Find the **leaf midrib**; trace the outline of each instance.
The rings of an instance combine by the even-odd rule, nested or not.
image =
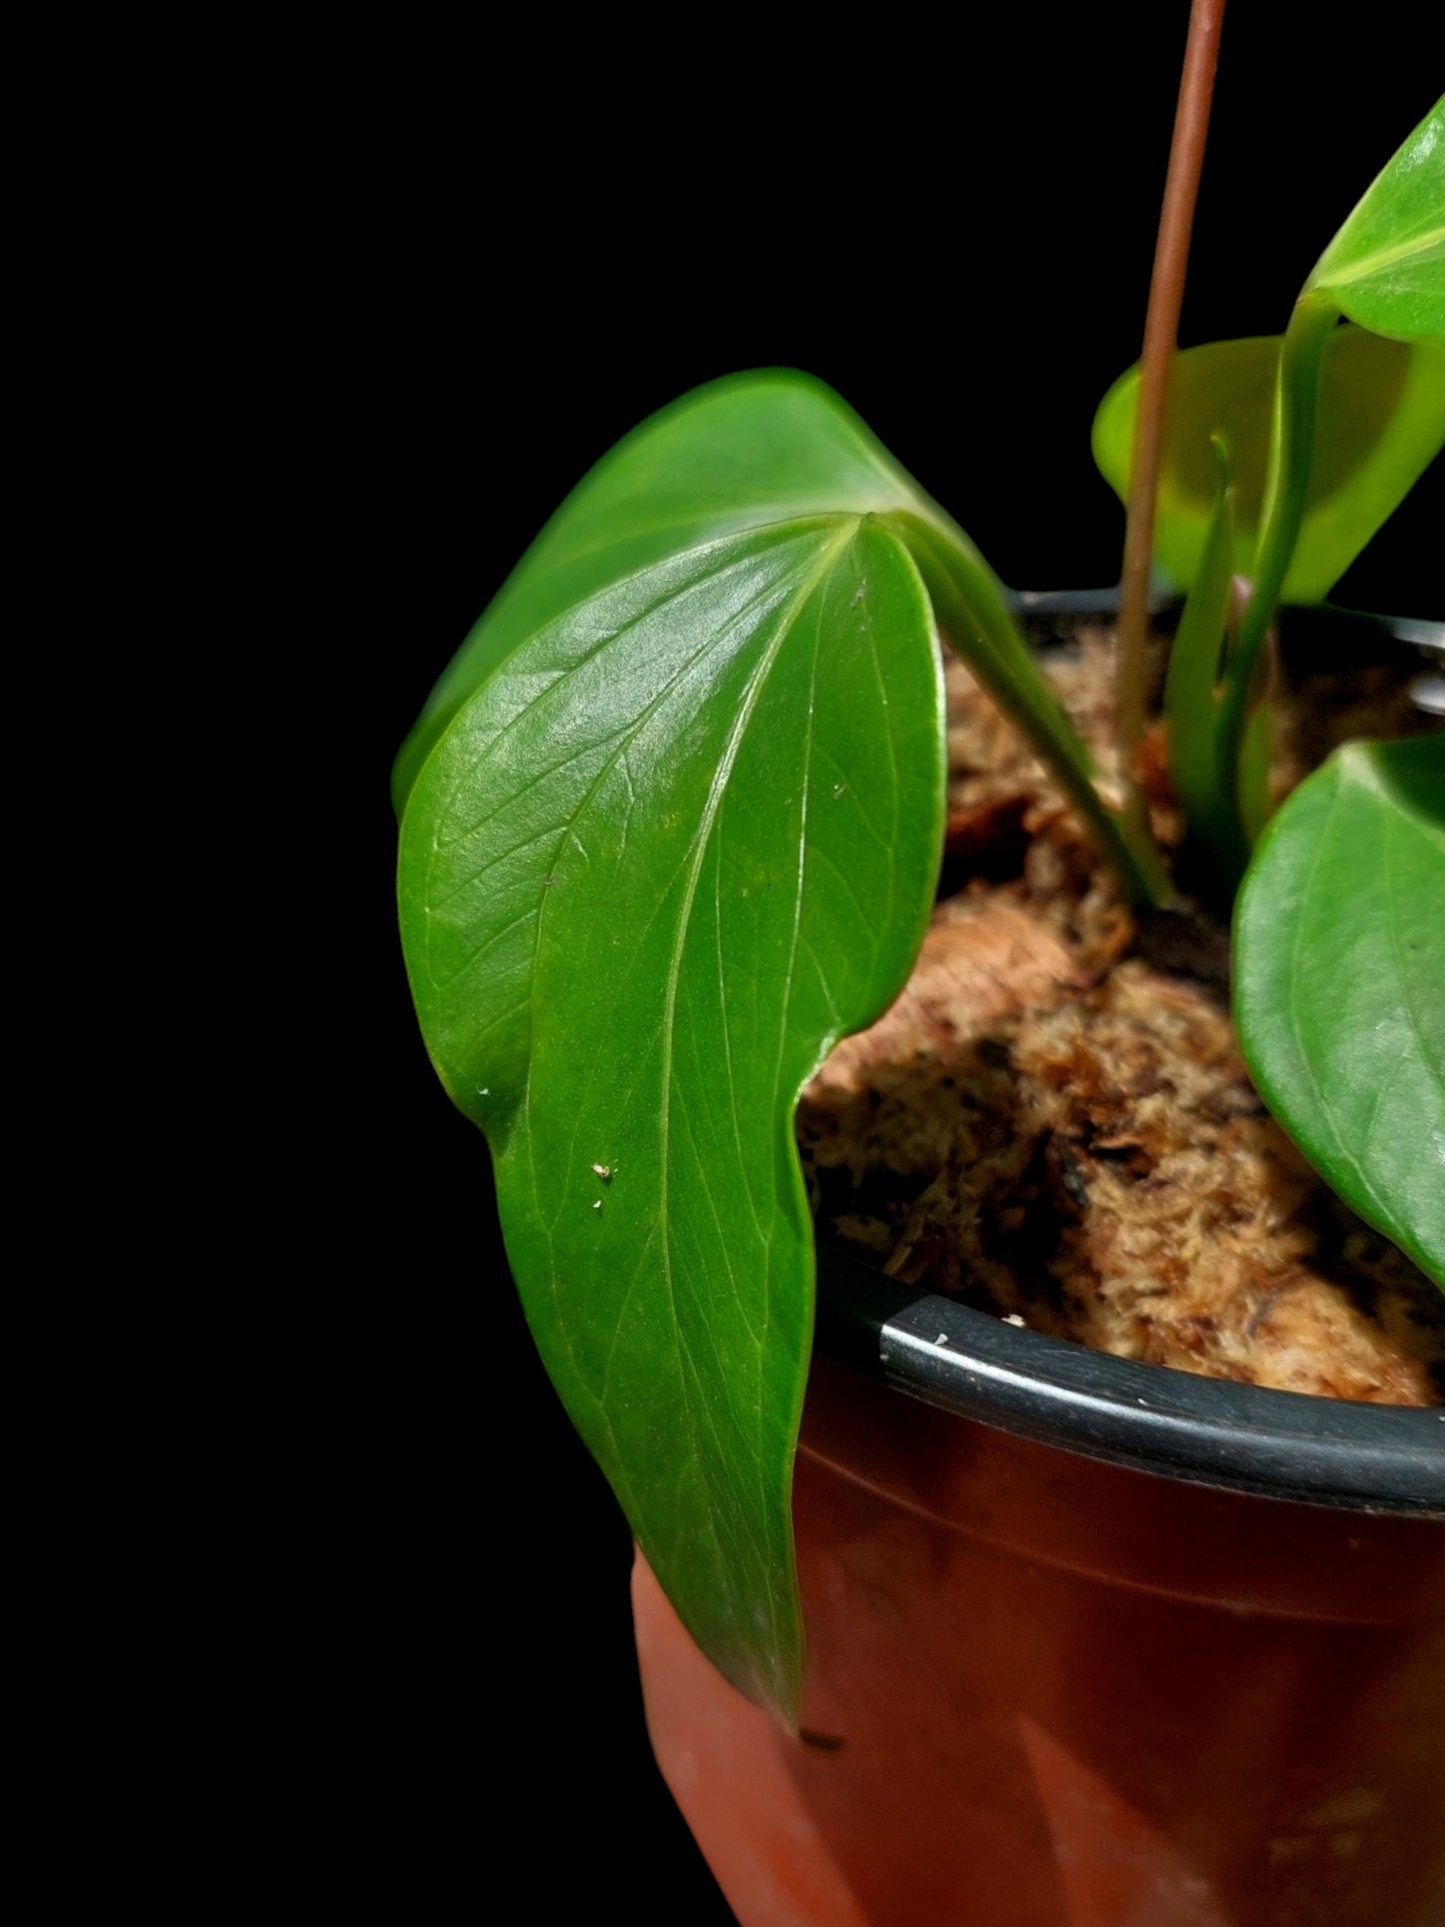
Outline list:
[[[674,1022],[687,936],[704,860],[740,746],[766,680],[803,607],[855,536],[862,517],[852,517],[840,527],[780,615],[772,638],[750,680],[724,752],[711,783],[694,844],[694,855],[678,917],[666,981],[661,1070],[659,1225],[662,1266],[670,1306],[679,1381],[686,1407],[689,1433],[696,1430],[691,1388],[683,1363],[683,1344],[671,1250],[668,1173],[672,1131]],[[770,1589],[769,1610],[777,1645],[776,1615]],[[782,1000],[785,1010],[791,992],[791,978]]]
[[[1376,273],[1393,262],[1424,251],[1434,244],[1445,243],[1445,221],[1423,233],[1374,252],[1349,264],[1347,271],[1325,273],[1316,285],[1323,288],[1349,286]]]

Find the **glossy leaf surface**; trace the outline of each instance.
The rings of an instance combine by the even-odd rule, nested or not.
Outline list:
[[[834,1039],[869,1022],[903,985],[927,918],[941,839],[943,775],[935,621],[1054,767],[1134,897],[1163,892],[1092,785],[1088,755],[1009,615],[1000,586],[965,534],[906,474],[839,398],[811,378],[777,370],[713,383],[644,423],[586,477],[533,545],[442,679],[397,761],[403,931],[422,1028],[444,1083],[492,1140],[508,1254],[548,1368],[674,1603],[704,1650],[753,1697],[791,1708],[800,1664],[787,1496],[811,1326],[812,1250],[791,1128],[796,1093]]]
[[[1445,340],[1445,103],[1444,99],[1433,108],[1374,181],[1328,247],[1307,283],[1309,288],[1328,295],[1342,313],[1376,333],[1408,341]]]
[[[1394,1240],[1445,1288],[1445,737],[1353,745],[1338,752],[1286,801],[1260,842],[1238,902],[1235,931],[1235,1006],[1245,1057],[1265,1099],[1296,1142],[1346,1202]]]
[[[477,623],[440,679],[398,757],[392,788],[399,813],[423,759],[470,692],[520,643],[571,606],[667,557],[738,531],[845,508],[860,513],[910,509],[934,520],[942,514],[853,412],[820,381],[782,369],[727,378],[695,390],[648,419],[603,456],[552,517]]]
[[[1400,502],[1445,442],[1445,347],[1432,343],[1410,345],[1346,326],[1335,331],[1325,345],[1315,452],[1301,529],[1284,582],[1284,600],[1306,603],[1322,599]],[[1184,351],[1173,360],[1156,529],[1156,559],[1180,589],[1194,583],[1204,549],[1217,482],[1210,437],[1221,434],[1229,443],[1237,485],[1232,568],[1237,574],[1252,574],[1265,497],[1276,379],[1282,336],[1215,342]],[[1137,368],[1115,382],[1098,409],[1093,430],[1094,456],[1101,471],[1122,500],[1126,498],[1138,388]]]
[[[416,780],[402,827],[400,893],[409,969],[427,1043],[450,1094],[492,1139],[507,1247],[538,1345],[569,1411],[612,1483],[648,1558],[701,1647],[750,1696],[795,1713],[802,1660],[789,1511],[791,1467],[811,1339],[813,1237],[791,1129],[797,1093],[837,1037],[872,1020],[904,984],[928,917],[943,833],[943,705],[931,611],[917,571],[898,538],[866,514],[793,517],[686,547],[576,602],[521,641],[464,701]],[[559,592],[523,584],[534,611]],[[865,468],[860,494],[882,486]]]
[[[1089,785],[1090,757],[1006,610],[1000,586],[966,534],[912,479],[850,408],[823,383],[793,370],[770,370],[725,378],[687,394],[643,423],[598,462],[554,515],[477,623],[436,685],[397,757],[391,787],[399,816],[421,765],[469,694],[524,640],[570,607],[665,558],[736,532],[841,509],[887,516],[919,562],[951,639],[995,697],[1057,768],[1075,803],[1117,866],[1129,873],[1135,861],[1119,847],[1118,828]]]

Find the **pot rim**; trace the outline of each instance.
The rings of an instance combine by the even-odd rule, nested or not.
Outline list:
[[[1337,1508],[1445,1517],[1445,1411],[1350,1402],[1226,1381],[1124,1359],[1012,1325],[942,1295],[911,1289],[819,1241],[816,1345],[821,1354],[940,1408],[1064,1450],[1163,1476],[1273,1498]],[[1321,605],[1281,609],[1282,648],[1307,645],[1310,665],[1385,650],[1417,663],[1445,652],[1445,625]],[[1045,624],[1116,613],[1119,591],[1112,589],[1015,594],[1011,599],[1019,616]]]
[[[1358,1403],[1243,1384],[1128,1360],[1016,1326],[942,1295],[910,1288],[820,1242],[815,1346],[824,1356],[944,1410],[1050,1446],[1169,1478],[1325,1507],[1445,1517],[1445,1410]]]

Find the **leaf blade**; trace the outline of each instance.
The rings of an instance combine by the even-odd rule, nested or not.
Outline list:
[[[565,611],[667,557],[743,530],[845,508],[863,512],[923,508],[937,517],[939,511],[846,403],[822,382],[796,371],[775,368],[726,377],[695,389],[647,419],[602,457],[558,508],[471,630],[433,690],[396,758],[392,792],[398,815],[423,762],[468,695],[518,646]]]
[[[1439,101],[1381,171],[1327,247],[1306,286],[1327,293],[1345,316],[1378,334],[1404,341],[1445,340],[1445,101]]]
[[[797,1092],[835,1037],[870,1020],[903,983],[927,919],[942,833],[942,707],[930,609],[907,551],[875,521],[840,514],[728,536],[614,585],[526,642],[466,703],[419,775],[402,829],[403,932],[424,1032],[450,1090],[493,1139],[504,1228],[532,1326],[557,1388],[618,1493],[653,1566],[704,1650],[752,1696],[794,1710],[801,1657],[787,1493],[811,1331],[812,1233],[790,1128]]]
[[[1286,601],[1307,603],[1323,599],[1445,444],[1445,350],[1438,343],[1404,344],[1351,326],[1336,330],[1325,346],[1319,406],[1318,459],[1310,479],[1304,519],[1282,590]],[[1169,577],[1184,589],[1193,584],[1204,551],[1214,492],[1210,437],[1221,434],[1229,443],[1236,473],[1238,508],[1232,567],[1236,574],[1251,573],[1262,520],[1281,335],[1211,343],[1183,351],[1173,361],[1156,537],[1156,557]],[[1122,500],[1126,498],[1139,373],[1131,368],[1114,383],[1096,410],[1092,441],[1096,465]]]
[[[1348,746],[1298,788],[1263,836],[1241,891],[1236,918],[1236,1013],[1247,1062],[1267,1102],[1306,1155],[1355,1210],[1393,1239],[1445,1288],[1445,737]]]

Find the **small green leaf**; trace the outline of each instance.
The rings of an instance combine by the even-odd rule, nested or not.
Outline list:
[[[796,1716],[802,1651],[789,1518],[791,1469],[811,1341],[813,1235],[791,1127],[798,1093],[837,1038],[871,1021],[903,986],[927,922],[941,849],[944,763],[941,681],[931,612],[917,570],[899,540],[873,516],[833,513],[725,535],[641,568],[566,609],[517,646],[464,701],[418,776],[403,820],[399,885],[408,966],[426,1040],[450,1094],[492,1139],[505,1237],[535,1338],[574,1421],[608,1476],[658,1577],[700,1646],[745,1693]]]
[[[1315,451],[1329,447],[1330,416],[1322,404],[1327,366],[1340,332],[1337,326],[1342,311],[1354,314],[1384,334],[1414,340],[1417,352],[1439,354],[1445,346],[1445,256],[1441,252],[1441,221],[1445,214],[1445,105],[1436,108],[1377,179],[1325,253],[1296,302],[1281,348],[1261,530],[1250,575],[1254,586],[1227,665],[1220,731],[1223,758],[1243,757],[1252,711],[1257,701],[1260,663],[1270,621],[1296,567],[1313,487],[1324,466]],[[1251,802],[1244,768],[1238,841],[1243,848],[1264,811],[1263,787],[1256,781]]]
[[[1445,340],[1445,101],[1441,99],[1380,173],[1332,240],[1310,278],[1307,288],[1327,294],[1342,313],[1376,333],[1405,341]]]
[[[1284,583],[1284,600],[1307,603],[1322,599],[1400,502],[1445,442],[1445,347],[1435,343],[1410,345],[1342,326],[1325,342],[1315,457],[1302,526]],[[1217,342],[1183,351],[1173,362],[1156,528],[1156,560],[1181,589],[1194,583],[1203,551],[1215,492],[1211,436],[1222,435],[1230,446],[1237,481],[1233,573],[1252,574],[1264,502],[1281,336]],[[1096,413],[1093,432],[1094,460],[1119,497],[1126,500],[1139,372],[1132,368],[1112,386]]]
[[[1235,1012],[1247,1061],[1264,1098],[1295,1141],[1340,1195],[1445,1287],[1445,736],[1381,744],[1349,744],[1299,787],[1267,828],[1247,874],[1237,908],[1235,936]]]

